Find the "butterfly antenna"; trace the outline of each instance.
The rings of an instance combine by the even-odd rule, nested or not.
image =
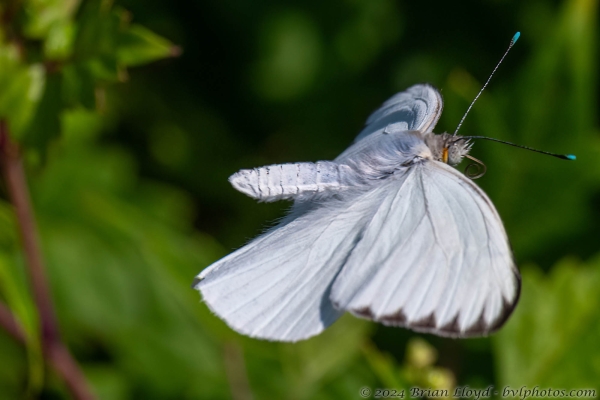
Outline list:
[[[543,154],[552,156],[558,158],[568,160],[576,160],[576,156],[571,154],[566,154],[566,155],[554,153],[549,152],[535,149],[525,146],[516,144],[509,142],[493,138],[482,136],[462,136],[461,139],[481,139],[493,141],[524,149],[535,152]]]
[[[495,67],[487,80],[479,92],[471,103],[467,110],[460,121],[453,135],[454,137],[458,131],[474,104],[480,96],[484,89],[486,88],[492,77],[510,50],[520,37],[520,32],[517,32],[513,37],[507,49],[502,57],[498,63]]]

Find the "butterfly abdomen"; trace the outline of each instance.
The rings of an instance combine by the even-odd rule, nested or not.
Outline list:
[[[304,162],[300,163],[279,164],[250,169],[241,170],[231,176],[229,180],[235,189],[255,199],[266,202],[270,202],[285,199],[293,199],[301,195],[305,195],[314,193],[341,189],[349,186],[352,174],[351,168],[346,165],[328,161],[320,161],[315,163]]]

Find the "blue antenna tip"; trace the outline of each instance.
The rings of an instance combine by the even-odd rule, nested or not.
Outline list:
[[[515,33],[515,34],[512,39],[512,42],[513,44],[516,43],[520,36],[520,32],[519,32]]]
[[[570,160],[576,160],[576,156],[574,155],[568,154],[570,155],[566,155],[566,157]]]

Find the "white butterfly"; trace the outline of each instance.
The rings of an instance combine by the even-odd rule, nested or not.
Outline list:
[[[391,98],[369,117],[366,126],[349,148],[333,161],[275,165],[240,171],[229,178],[234,188],[260,201],[295,200],[291,212],[278,225],[243,247],[213,264],[199,274],[194,286],[202,295],[209,308],[235,330],[252,337],[280,341],[298,341],[320,333],[346,311],[363,318],[442,336],[463,337],[486,335],[500,327],[514,309],[520,294],[520,279],[500,217],[486,194],[467,177],[448,165],[457,165],[472,147],[468,139],[448,134],[434,135],[432,131],[441,114],[443,102],[438,91],[429,85],[416,85]]]

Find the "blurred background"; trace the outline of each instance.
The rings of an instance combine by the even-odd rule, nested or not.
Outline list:
[[[450,389],[467,385],[473,388],[600,388],[600,161],[598,0],[539,0],[435,1],[363,0],[323,1],[158,0],[8,0],[0,4],[0,117],[8,120],[13,138],[21,143],[45,259],[62,335],[97,396],[104,399],[358,399],[360,387]],[[349,145],[374,109],[396,92],[425,81],[441,89],[445,109],[435,132],[452,131],[518,30],[522,35],[461,128],[462,135],[485,135],[549,151],[577,154],[577,162],[568,162],[490,142],[477,142],[471,154],[487,163],[488,173],[476,182],[488,193],[503,219],[524,281],[520,303],[504,328],[488,339],[450,340],[387,327],[346,316],[318,337],[296,344],[269,343],[239,336],[210,312],[190,286],[196,273],[249,240],[286,212],[290,203],[260,204],[232,189],[226,178],[239,169],[286,162],[332,160]],[[28,284],[14,214],[3,185],[0,207],[0,296],[29,334],[25,347],[0,329],[0,399],[23,398],[70,399],[63,381],[42,361],[37,313]]]

